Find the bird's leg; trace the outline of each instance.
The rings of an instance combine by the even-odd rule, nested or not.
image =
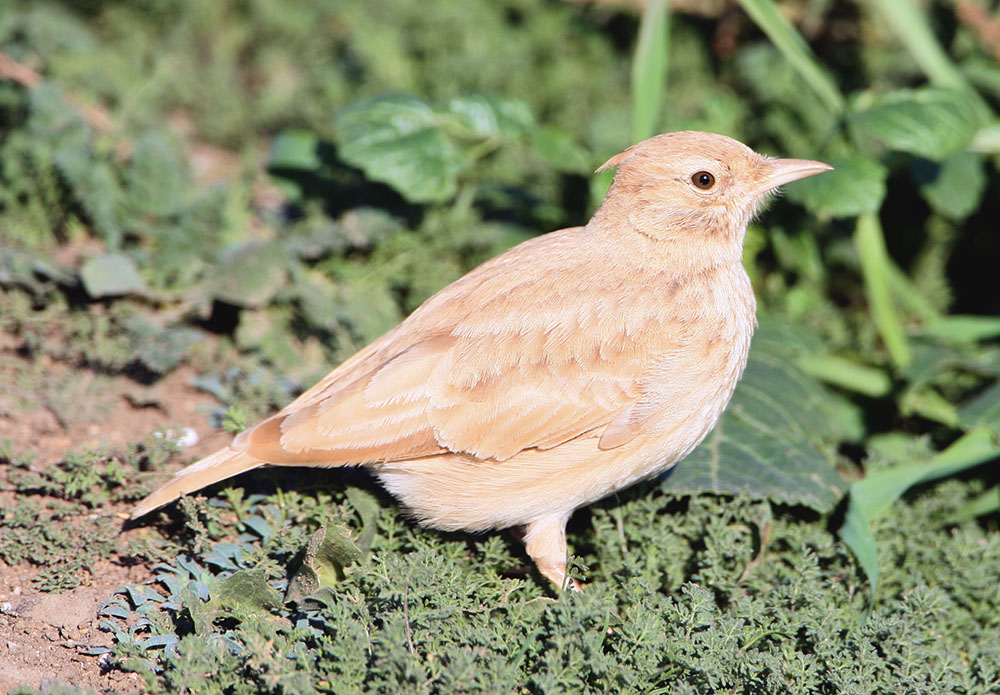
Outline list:
[[[565,530],[567,516],[547,517],[530,522],[523,527],[522,538],[527,552],[542,575],[548,579],[560,590],[567,589],[581,591],[582,587],[576,580],[568,576],[566,568],[567,548]]]

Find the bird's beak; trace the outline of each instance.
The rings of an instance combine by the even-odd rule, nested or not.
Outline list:
[[[766,193],[784,184],[828,171],[833,170],[832,166],[818,161],[795,159],[766,159],[758,166],[758,182],[760,195]]]

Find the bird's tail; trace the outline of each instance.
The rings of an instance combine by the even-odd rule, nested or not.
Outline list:
[[[135,519],[169,503],[184,495],[243,472],[261,466],[266,463],[243,452],[226,447],[180,470],[173,478],[146,497],[132,511],[131,518]]]

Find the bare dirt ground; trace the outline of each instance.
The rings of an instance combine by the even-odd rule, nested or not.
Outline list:
[[[91,404],[86,387],[80,391],[79,412],[61,415],[46,404],[44,394],[32,393],[15,377],[27,370],[41,370],[53,380],[80,368],[58,363],[31,364],[19,353],[17,339],[0,332],[0,438],[15,441],[15,454],[34,453],[37,468],[53,464],[68,452],[96,446],[118,446],[137,441],[164,425],[192,428],[198,435],[198,443],[184,450],[177,463],[208,453],[226,442],[228,435],[211,429],[207,412],[216,401],[192,385],[193,369],[180,367],[149,388],[123,377],[80,379],[84,384],[102,382]],[[144,688],[139,676],[106,669],[102,657],[80,654],[84,647],[111,644],[111,635],[98,629],[98,605],[123,584],[141,582],[151,577],[145,565],[129,563],[126,550],[129,540],[151,532],[148,528],[136,527],[120,533],[120,554],[98,562],[80,587],[58,594],[38,591],[31,581],[43,568],[26,564],[10,566],[0,561],[0,694],[18,686],[38,687],[49,679],[101,691],[138,692]],[[95,510],[95,514],[124,518],[128,508],[122,505]],[[15,490],[1,490],[0,501],[17,503]],[[13,398],[19,399],[18,407],[11,407]]]

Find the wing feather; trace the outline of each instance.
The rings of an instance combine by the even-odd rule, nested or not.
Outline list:
[[[403,323],[344,364],[278,414],[238,437],[234,445],[252,456],[274,463],[307,463],[332,466],[408,459],[452,451],[501,462],[527,448],[550,448],[610,423],[631,409],[641,395],[640,383],[650,341],[639,339],[665,327],[653,308],[661,304],[648,295],[650,282],[637,281],[624,300],[621,286],[595,287],[595,278],[582,276],[588,265],[578,261],[578,230],[563,230],[529,241],[488,262],[431,298]],[[534,268],[529,278],[511,279],[518,266],[540,258],[553,266]],[[629,428],[617,432],[606,440],[624,444]]]

